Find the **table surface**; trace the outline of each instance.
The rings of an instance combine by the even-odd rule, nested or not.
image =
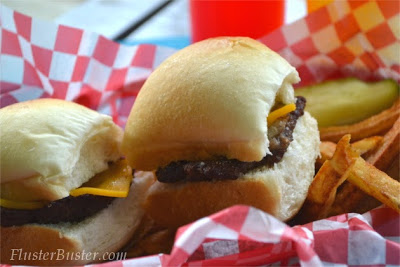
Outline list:
[[[56,0],[2,0],[2,4],[25,14],[47,20],[62,24],[81,28],[99,33],[111,39],[114,39],[129,28],[130,25],[136,24],[144,19],[149,13],[160,5],[165,4],[166,0]],[[175,48],[182,48],[190,43],[190,21],[188,0],[174,0],[159,12],[143,23],[136,29],[120,41],[125,44],[133,44],[148,43],[167,46]],[[305,0],[286,0],[285,23],[289,23],[306,15],[306,7]]]

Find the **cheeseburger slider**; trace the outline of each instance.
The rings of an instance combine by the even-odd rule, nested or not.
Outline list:
[[[314,164],[319,152],[319,135],[316,121],[304,109],[306,100],[301,97],[295,98],[292,85],[300,80],[297,71],[284,59],[264,45],[250,38],[234,37],[220,37],[196,43],[176,53],[160,65],[145,82],[130,113],[123,140],[123,151],[132,167],[139,170],[154,171],[158,181],[151,186],[145,202],[146,212],[157,222],[167,227],[176,227],[236,204],[250,205],[268,212],[281,220],[288,220],[296,214],[306,197],[308,188],[314,176]]]
[[[132,236],[142,217],[144,212],[141,206],[148,188],[153,181],[151,176],[132,179],[132,170],[123,158],[120,149],[123,132],[112,120],[109,116],[103,115],[75,103],[53,99],[40,99],[10,105],[0,110],[1,172],[1,263],[13,264],[48,265],[84,264],[90,262],[109,260],[110,254],[120,249]]]

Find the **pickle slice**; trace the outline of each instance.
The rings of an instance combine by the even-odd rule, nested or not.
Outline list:
[[[392,105],[399,96],[399,86],[395,80],[388,79],[377,82],[366,82],[353,78],[344,78],[325,82],[309,86],[299,88],[295,90],[295,96],[304,96],[307,100],[307,104],[305,110],[309,112],[313,117],[317,119],[319,127],[335,126],[352,124],[360,121],[378,113],[392,106]]]

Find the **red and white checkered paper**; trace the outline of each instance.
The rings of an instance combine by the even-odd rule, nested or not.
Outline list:
[[[43,97],[61,98],[79,103],[112,116],[115,122],[123,127],[140,88],[152,70],[176,50],[151,45],[124,46],[97,34],[61,25],[57,25],[27,16],[0,5],[0,107],[18,102]],[[168,266],[265,265],[270,264],[316,266],[321,265],[400,265],[400,216],[389,208],[381,207],[365,214],[346,214],[300,226],[290,227],[261,211],[245,206],[235,206],[179,229],[171,255],[159,255],[103,264],[100,266]],[[366,80],[390,78],[400,81],[400,6],[398,0],[372,1],[339,0],[312,13],[305,18],[283,27],[260,39],[264,43],[287,59],[299,72],[302,79],[300,85],[341,77],[354,76]]]
[[[357,214],[346,214],[310,223],[303,226],[290,227],[271,216],[257,209],[245,206],[235,206],[178,229],[176,237],[174,247],[170,255],[157,255],[124,261],[123,266],[225,266],[253,266],[268,265],[297,266],[348,265],[367,266],[400,265],[400,216],[390,208],[382,207],[373,210],[363,215]]]

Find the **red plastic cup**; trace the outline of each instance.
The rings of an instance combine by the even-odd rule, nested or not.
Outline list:
[[[190,0],[191,27],[192,33],[192,42],[195,42],[212,37],[223,36],[248,36],[256,39],[261,37],[281,26],[284,21],[284,16],[285,0],[194,0]]]

